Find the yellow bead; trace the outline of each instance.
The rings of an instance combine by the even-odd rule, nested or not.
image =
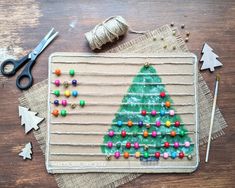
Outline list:
[[[71,95],[69,90],[66,90],[64,93],[65,96],[68,97]]]
[[[170,121],[166,121],[165,125],[168,127],[172,126],[171,125],[171,122]]]
[[[136,158],[139,158],[141,154],[140,152],[136,152],[135,155]]]

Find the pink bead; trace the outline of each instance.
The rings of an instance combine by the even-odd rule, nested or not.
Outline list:
[[[60,86],[60,79],[59,81],[58,79],[54,81],[54,83],[56,86]]]
[[[61,103],[64,107],[67,106],[67,100],[62,100]]]
[[[179,147],[179,142],[174,142],[174,147],[177,148]]]
[[[156,126],[159,127],[161,126],[161,121],[159,120],[156,121]]]
[[[156,131],[152,131],[152,137],[156,137],[157,136],[157,132]]]
[[[113,144],[112,142],[108,142],[107,145],[109,148],[112,148]]]
[[[169,114],[170,116],[174,116],[175,114],[174,110],[169,110]]]
[[[190,142],[186,141],[184,145],[186,146],[184,147],[190,147]]]
[[[109,131],[108,135],[111,137],[115,136],[114,135],[114,131],[112,130],[110,131]]]
[[[152,110],[151,113],[152,116],[156,116],[157,112],[156,110]]]
[[[134,148],[137,149],[139,148],[139,146],[138,142],[135,142],[134,144]]]
[[[114,153],[114,156],[117,160],[120,156],[120,152],[117,151]]]
[[[163,153],[163,158],[166,159],[169,157],[169,154],[166,152]]]

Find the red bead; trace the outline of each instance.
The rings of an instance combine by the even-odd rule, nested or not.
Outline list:
[[[124,130],[121,131],[121,136],[124,137],[126,137],[126,131]]]
[[[165,142],[164,145],[164,147],[168,148],[170,146],[169,142]]]
[[[165,92],[161,92],[160,95],[161,98],[164,98],[166,96]]]
[[[126,148],[129,149],[131,148],[131,143],[129,142],[126,143]]]
[[[61,70],[60,69],[56,69],[55,72],[56,75],[59,76],[61,75]]]
[[[180,122],[179,121],[175,121],[175,127],[179,127],[180,126]]]
[[[184,153],[182,152],[179,153],[179,158],[182,158],[180,159],[184,158]]]
[[[141,113],[142,116],[146,116],[147,113],[146,110],[142,110]]]
[[[161,156],[160,152],[156,152],[155,155],[156,158],[160,158],[160,154]]]

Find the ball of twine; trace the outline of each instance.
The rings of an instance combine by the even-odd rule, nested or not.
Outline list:
[[[113,16],[106,19],[106,20],[99,24],[95,26],[95,28],[85,34],[85,36],[88,42],[90,47],[92,50],[97,49],[101,49],[101,46],[107,43],[108,42],[113,42],[114,39],[118,39],[120,35],[121,36],[124,35],[127,33],[129,27],[125,19],[121,16]],[[135,33],[139,33],[141,34],[147,32],[145,31],[135,31],[131,29],[129,29],[130,32]]]

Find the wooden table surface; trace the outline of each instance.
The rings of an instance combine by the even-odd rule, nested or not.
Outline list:
[[[115,15],[122,15],[134,29],[139,30],[154,29],[162,25],[173,22],[180,28],[181,24],[185,24],[185,29],[181,32],[190,31],[189,49],[200,58],[200,52],[204,42],[208,42],[219,56],[224,66],[216,70],[213,74],[208,71],[202,73],[209,87],[213,90],[215,74],[220,73],[222,78],[218,100],[218,104],[229,126],[225,131],[225,135],[212,142],[209,163],[205,165],[205,146],[200,148],[201,163],[197,171],[192,174],[150,174],[144,175],[122,186],[125,187],[235,187],[235,112],[235,14],[235,1],[229,0],[220,1],[200,0],[190,1],[186,0],[178,1],[150,1],[146,0],[136,1],[132,0],[126,1],[101,1],[93,0],[85,1],[63,0],[54,1],[19,0],[15,1],[0,1],[0,52],[1,58],[26,54],[30,49],[34,48],[38,41],[48,32],[51,27],[55,27],[60,33],[59,37],[48,47],[38,59],[33,69],[34,82],[37,83],[47,78],[47,59],[50,54],[57,51],[76,52],[91,52],[84,37],[84,33],[91,30],[95,25],[110,16]],[[32,133],[25,135],[18,116],[18,97],[23,93],[15,87],[16,76],[1,84],[0,97],[0,187],[57,187],[54,177],[46,173],[44,162],[44,157]],[[33,142],[33,160],[24,162],[18,155],[21,148],[28,140]],[[104,46],[104,51],[138,36],[129,34],[116,43]]]

